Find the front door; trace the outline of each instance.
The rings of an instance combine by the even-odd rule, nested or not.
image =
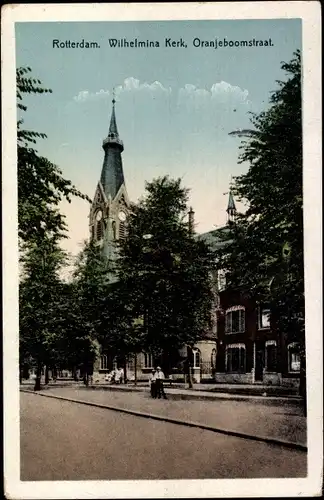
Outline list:
[[[256,346],[256,353],[255,372],[255,381],[263,381],[263,377],[264,359],[264,349],[262,349],[258,346]]]

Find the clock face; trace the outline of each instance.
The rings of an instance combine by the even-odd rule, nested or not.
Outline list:
[[[125,212],[121,211],[118,213],[118,217],[120,221],[124,222],[126,220],[126,216]]]
[[[102,219],[102,212],[100,209],[96,214],[96,220],[99,221]]]

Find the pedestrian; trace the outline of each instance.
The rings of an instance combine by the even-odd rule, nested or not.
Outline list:
[[[154,369],[153,368],[152,372],[149,377],[149,382],[151,397],[155,399],[157,397],[156,382],[155,373],[156,375],[156,370]]]
[[[161,367],[158,366],[156,370],[155,378],[156,380],[156,387],[157,397],[160,399],[162,396],[165,399],[167,399],[166,395],[164,391],[163,382],[165,378],[164,374],[161,368]]]

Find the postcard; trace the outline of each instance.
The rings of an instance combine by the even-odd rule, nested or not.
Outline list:
[[[5,490],[8,498],[176,498],[320,495],[323,476],[322,443],[321,223],[320,8],[316,2],[218,2],[220,3],[6,5],[3,9],[2,31],[3,117],[3,205]]]

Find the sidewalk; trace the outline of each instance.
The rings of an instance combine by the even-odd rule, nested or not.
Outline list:
[[[177,400],[182,399],[186,400],[190,399],[201,400],[229,399],[239,401],[244,401],[259,402],[263,404],[275,404],[280,405],[289,402],[297,405],[301,404],[301,399],[296,389],[279,386],[251,385],[235,384],[194,384],[193,389],[188,389],[187,384],[181,383],[172,383],[172,385],[165,384],[165,388],[168,392],[169,398]],[[136,386],[133,381],[126,384],[95,383],[86,388],[83,382],[67,381],[58,381],[56,382],[50,382],[47,386],[43,386],[43,389],[65,387],[77,387],[81,389],[111,391],[135,392],[146,391],[148,387],[148,382],[138,382]],[[34,383],[33,381],[24,381],[21,387],[32,387]]]
[[[218,398],[218,394],[210,394],[210,398],[203,403],[195,398],[191,398],[186,401],[180,400],[174,400],[173,395],[184,391],[180,389],[166,389],[168,400],[154,400],[150,398],[148,388],[138,387],[134,390],[129,390],[126,385],[125,389],[113,390],[91,390],[91,388],[72,387],[58,388],[49,387],[40,394],[87,402],[89,404],[96,404],[103,405],[110,409],[136,413],[147,418],[168,419],[174,419],[188,425],[206,426],[216,431],[226,434],[241,433],[262,440],[279,440],[306,447],[306,420],[303,416],[301,408],[286,401],[279,406],[269,401],[267,406],[254,400],[253,404],[243,400],[237,401],[230,396],[227,400]],[[32,390],[26,386],[25,390]]]

